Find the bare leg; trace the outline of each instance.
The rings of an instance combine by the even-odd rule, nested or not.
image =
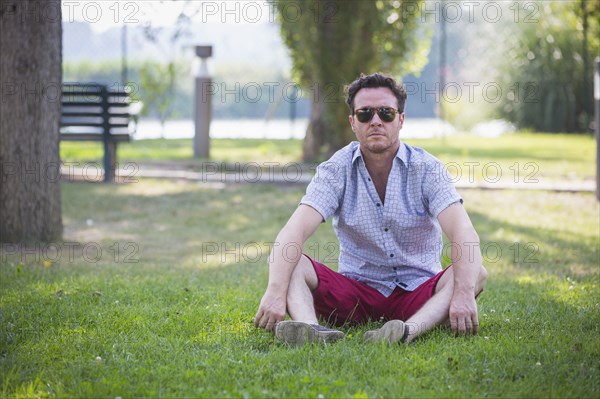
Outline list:
[[[306,256],[302,256],[292,274],[287,295],[287,311],[293,321],[300,321],[316,325],[317,321],[312,293],[318,286],[318,278],[311,261]]]
[[[454,287],[454,275],[452,266],[439,280],[434,294],[429,301],[410,318],[405,323],[409,328],[409,334],[406,340],[408,342],[414,339],[420,335],[447,321],[449,312],[450,304],[453,295]],[[483,288],[487,274],[483,267],[479,275],[475,292],[480,292]]]
[[[303,256],[293,271],[288,289],[287,300],[287,312],[293,320],[283,321],[278,323],[275,328],[275,335],[277,339],[287,344],[294,346],[300,346],[310,342],[324,342],[328,343],[336,341],[344,337],[344,333],[318,325],[312,292],[318,288],[318,278],[311,261],[305,256]]]

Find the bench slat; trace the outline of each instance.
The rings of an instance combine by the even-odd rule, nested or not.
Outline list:
[[[61,133],[59,138],[63,141],[103,141],[104,137],[103,133]],[[128,142],[131,140],[131,136],[128,134],[111,134],[110,139],[111,141],[120,142]]]
[[[101,109],[103,104],[99,102],[95,103],[82,101],[72,101],[66,102],[64,101],[60,104],[64,107],[96,107]]]
[[[85,117],[97,117],[102,118],[102,113],[95,113],[87,111],[85,112],[73,112],[75,111],[67,112],[63,111],[61,116],[64,118],[72,118],[76,117],[80,118]]]

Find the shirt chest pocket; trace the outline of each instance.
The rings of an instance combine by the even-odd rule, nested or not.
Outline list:
[[[415,228],[424,227],[429,224],[429,219],[425,211],[419,214],[415,213],[409,214],[401,214],[397,216],[396,221],[398,228],[403,229],[410,229]]]

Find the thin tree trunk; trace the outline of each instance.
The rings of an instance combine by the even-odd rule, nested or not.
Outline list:
[[[62,71],[62,27],[60,1],[41,2],[36,0],[10,1],[0,0],[0,74],[2,86],[2,97],[0,101],[0,242],[49,241],[62,238],[62,227],[60,184],[59,130]]]
[[[343,99],[342,88],[340,85],[333,83],[335,79],[329,79],[326,84],[314,84],[313,88],[315,91],[311,108],[310,120],[308,125],[303,144],[303,162],[313,162],[322,161],[331,156],[334,152],[347,144],[355,138],[351,130],[348,120],[349,111]]]
[[[324,103],[320,101],[312,101],[311,108],[310,118],[303,143],[303,160],[306,162],[317,161],[323,156],[322,151],[326,134],[326,129],[324,125],[323,115],[324,111]]]

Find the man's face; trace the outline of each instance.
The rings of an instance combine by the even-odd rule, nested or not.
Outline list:
[[[391,122],[384,122],[375,111],[371,120],[367,122],[360,122],[357,118],[356,114],[350,115],[349,120],[363,151],[368,151],[372,153],[383,153],[387,151],[396,151],[399,145],[399,132],[403,124],[404,118],[404,114],[397,113]],[[354,99],[354,111],[365,108],[377,109],[383,107],[388,107],[397,110],[397,100],[389,88],[380,87],[382,88],[364,88],[359,90]]]

